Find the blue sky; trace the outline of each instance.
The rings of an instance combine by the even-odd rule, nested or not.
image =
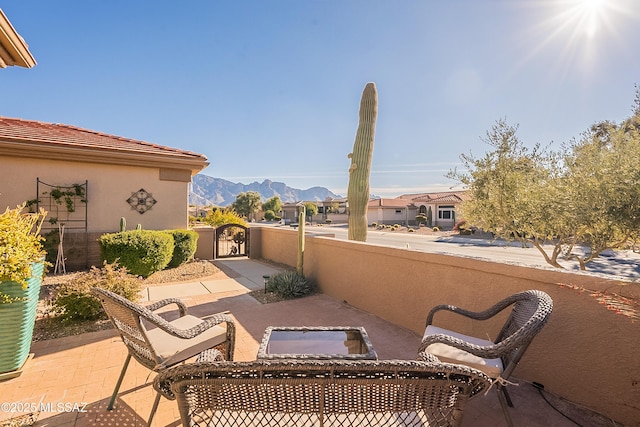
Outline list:
[[[12,67],[0,71],[0,115],[72,125],[205,154],[211,165],[202,173],[246,184],[269,179],[302,189],[321,185],[346,196],[349,160],[357,127],[359,100],[366,82],[373,81],[378,86],[379,108],[371,177],[371,192],[386,198],[410,192],[447,190],[456,184],[443,176],[458,163],[461,152],[481,156],[489,147],[480,140],[499,118],[519,127],[518,137],[528,145],[539,143],[556,147],[575,138],[597,120],[621,121],[630,115],[636,84],[640,84],[640,1],[636,0],[395,0],[235,0],[145,1],[18,0],[1,2],[2,9],[28,44],[39,65],[32,69]]]

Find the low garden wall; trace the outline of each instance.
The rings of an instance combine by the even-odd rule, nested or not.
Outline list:
[[[478,311],[483,310],[511,294],[530,289],[539,289],[549,294],[554,302],[554,311],[548,324],[534,340],[515,372],[515,377],[544,384],[546,390],[602,413],[626,425],[636,425],[640,419],[640,366],[639,359],[640,325],[638,321],[618,312],[600,292],[616,292],[640,298],[640,285],[610,279],[603,276],[492,262],[452,255],[436,254],[308,235],[305,240],[304,275],[314,279],[324,293],[420,334],[424,332],[426,314],[433,306],[447,303]],[[251,258],[261,258],[295,267],[297,258],[297,231],[282,228],[252,227]],[[485,338],[487,330],[498,332],[505,317],[485,322],[472,321],[450,313],[436,315],[435,324]]]

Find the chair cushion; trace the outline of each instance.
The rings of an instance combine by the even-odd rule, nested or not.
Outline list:
[[[486,359],[472,354],[468,352],[443,343],[435,343],[427,346],[426,351],[438,357],[441,361],[450,363],[463,364],[480,370],[492,378],[496,378],[500,376],[503,371],[503,365],[500,358],[492,359]],[[491,341],[469,336],[459,333],[431,325],[428,325],[425,331],[424,337],[429,335],[442,334],[454,337],[469,343],[481,346],[495,345]]]
[[[191,339],[183,339],[172,335],[159,328],[156,328],[146,331],[147,336],[161,361],[160,365],[165,368],[174,365],[197,355],[203,351],[216,346],[226,341],[226,328],[216,325],[206,330],[202,333]],[[195,326],[202,322],[202,320],[192,315],[186,315],[168,323],[177,328],[185,330]]]

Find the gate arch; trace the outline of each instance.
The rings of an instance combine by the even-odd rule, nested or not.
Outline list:
[[[238,224],[225,224],[215,229],[215,258],[244,257],[249,255],[249,238],[250,232],[249,228]]]

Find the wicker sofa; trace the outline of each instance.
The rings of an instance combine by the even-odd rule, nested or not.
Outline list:
[[[424,354],[423,360],[411,361],[402,360],[364,361],[339,360],[261,360],[246,362],[219,361],[180,365],[160,373],[154,380],[155,389],[169,399],[177,399],[183,426],[435,426],[460,426],[465,405],[469,398],[489,387],[490,379],[481,371],[463,366],[438,362],[433,356]]]

